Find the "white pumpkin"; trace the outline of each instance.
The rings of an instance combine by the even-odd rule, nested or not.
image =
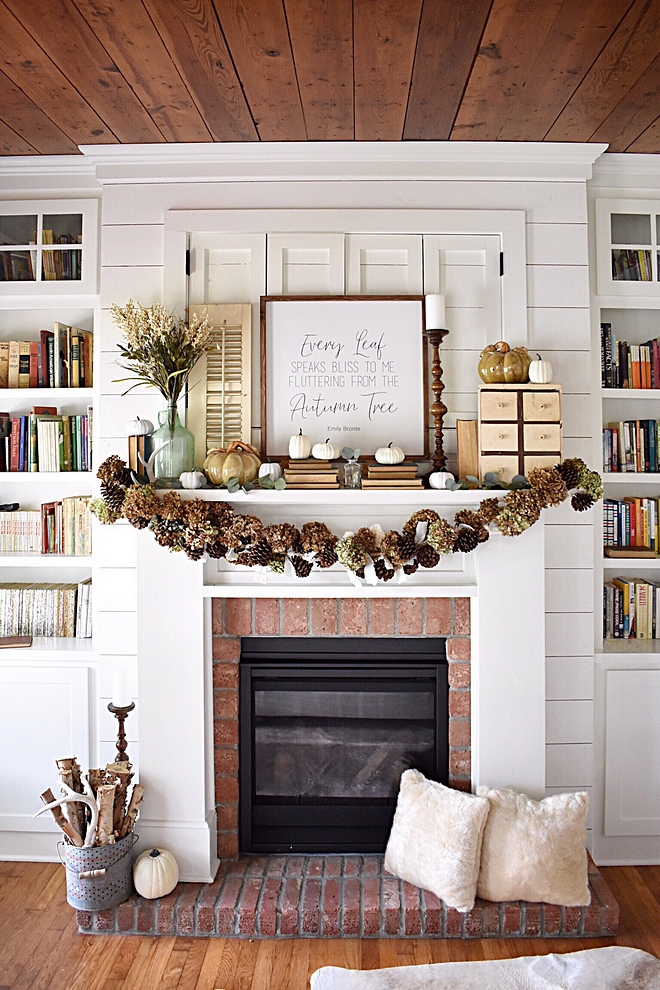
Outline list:
[[[298,435],[294,435],[289,440],[289,457],[296,460],[309,458],[311,448],[311,440],[303,433],[301,428]]]
[[[205,480],[205,476],[201,471],[192,470],[194,471],[185,472],[180,475],[179,479],[183,488],[186,489],[197,489],[201,488]]]
[[[428,481],[431,488],[444,490],[446,487],[446,482],[455,480],[454,476],[449,472],[437,471],[429,474]]]
[[[274,482],[278,480],[282,475],[282,469],[279,463],[275,462],[267,462],[260,465],[258,476],[260,478],[265,477],[269,478]]]
[[[405,457],[402,447],[394,446],[391,441],[387,447],[378,448],[375,453],[375,458],[378,463],[387,465],[398,464],[404,461]]]
[[[135,436],[150,435],[154,430],[154,426],[152,422],[146,419],[141,419],[140,417],[137,417],[126,424],[126,430],[127,436]]]
[[[529,366],[529,381],[538,384],[546,384],[552,382],[553,372],[552,365],[547,361],[542,360],[540,354],[537,355],[538,360],[532,361]]]
[[[133,875],[135,890],[142,896],[148,899],[153,899],[165,896],[175,888],[179,878],[179,869],[174,855],[165,849],[153,848],[138,856],[133,866]]]
[[[340,446],[331,442],[329,438],[323,443],[318,443],[313,446],[311,450],[312,457],[319,459],[332,460],[336,459],[340,456],[341,450]]]

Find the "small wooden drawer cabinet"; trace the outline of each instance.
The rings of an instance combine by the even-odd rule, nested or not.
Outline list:
[[[479,472],[481,481],[487,472],[494,472],[502,482],[509,482],[517,474],[527,475],[532,468],[553,466],[562,459],[561,386],[553,384],[544,385],[526,384],[480,385],[479,390]]]

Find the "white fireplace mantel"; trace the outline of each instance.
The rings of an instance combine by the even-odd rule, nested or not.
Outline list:
[[[154,845],[170,848],[177,857],[183,880],[209,881],[217,871],[214,794],[212,680],[210,598],[215,597],[338,597],[407,596],[471,597],[472,677],[472,784],[514,788],[540,799],[545,789],[544,536],[542,521],[514,540],[496,535],[470,555],[457,554],[442,567],[416,574],[402,585],[354,588],[338,567],[322,573],[314,581],[278,578],[262,585],[248,569],[192,561],[158,546],[149,532],[139,532],[137,554],[140,777],[147,789],[139,829],[141,849]],[[422,493],[313,493],[258,493],[236,496],[238,511],[253,512],[269,522],[283,519],[298,524],[316,518],[329,522],[335,533],[380,521],[384,528],[400,528],[415,508],[432,507],[451,518],[455,509],[476,506],[489,492],[426,492]]]

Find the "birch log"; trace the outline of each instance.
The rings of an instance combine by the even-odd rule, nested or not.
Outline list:
[[[128,809],[120,830],[119,838],[123,838],[132,831],[144,793],[144,786],[138,783],[134,785]]]
[[[83,843],[83,839],[73,827],[62,812],[61,807],[51,808],[51,813],[55,821],[74,846],[82,847]],[[47,789],[40,796],[44,804],[50,804],[56,800],[54,795],[51,789]]]
[[[97,845],[105,845],[114,843],[115,839],[114,833],[113,822],[114,801],[116,784],[100,785],[97,792],[97,798],[99,809],[99,814],[97,828]]]
[[[116,785],[114,801],[113,822],[113,828],[117,833],[121,828],[126,812],[126,800],[128,788],[132,779],[133,775],[128,764],[114,763],[116,764],[108,764],[107,769],[108,782]]]
[[[88,779],[90,787],[95,797],[97,796],[98,787],[105,783],[106,770],[102,768],[89,769],[88,775]]]
[[[63,783],[77,793],[84,793],[80,768],[76,757],[59,759],[55,761],[58,768],[60,777]],[[72,802],[66,804],[67,816],[71,824],[81,837],[85,838],[87,823],[87,814],[85,804]]]

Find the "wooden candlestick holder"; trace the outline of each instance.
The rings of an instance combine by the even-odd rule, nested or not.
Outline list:
[[[433,417],[435,425],[435,449],[433,459],[434,470],[444,470],[446,463],[446,458],[443,448],[443,420],[447,410],[441,398],[444,387],[442,379],[442,369],[439,356],[439,347],[445,336],[449,333],[449,329],[433,329],[425,328],[423,332],[427,338],[432,348],[432,360],[431,371],[432,375],[431,386],[435,401],[430,407],[429,411]]]
[[[129,706],[121,707],[115,706],[112,702],[107,705],[109,711],[117,718],[119,724],[117,741],[115,762],[129,762],[129,758],[127,754],[127,743],[124,725],[126,719],[128,715],[135,707],[135,703],[131,702]]]

